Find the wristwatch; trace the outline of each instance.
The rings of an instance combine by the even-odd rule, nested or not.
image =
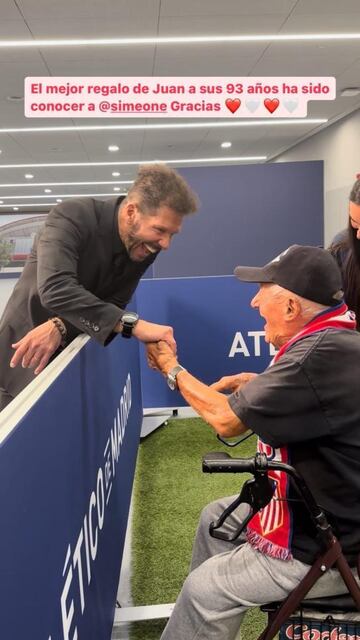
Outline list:
[[[180,365],[177,365],[174,367],[168,372],[167,377],[167,383],[169,387],[172,391],[177,390],[178,390],[177,377],[178,373],[181,371],[187,371],[184,367]]]
[[[123,315],[121,319],[122,328],[121,335],[125,338],[131,338],[133,330],[139,319],[139,315],[134,312],[130,311],[126,311]]]

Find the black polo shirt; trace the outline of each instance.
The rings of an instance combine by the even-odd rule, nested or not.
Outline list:
[[[270,367],[240,390],[228,397],[231,408],[247,427],[253,430],[263,441],[274,448],[287,446],[289,461],[303,476],[319,505],[325,510],[350,562],[355,565],[356,556],[360,551],[360,336],[356,331],[328,329],[303,338],[290,347],[274,365]],[[290,484],[289,503],[292,518],[291,551],[294,557],[310,565],[319,550],[314,527]]]

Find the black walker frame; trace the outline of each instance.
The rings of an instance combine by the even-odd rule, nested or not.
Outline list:
[[[327,615],[328,620],[336,619],[336,614],[356,613],[360,611],[360,588],[344,555],[340,544],[333,532],[324,512],[317,504],[312,494],[301,475],[290,465],[270,460],[264,454],[258,453],[253,458],[233,458],[224,452],[206,454],[203,459],[203,471],[207,473],[251,473],[253,478],[245,482],[239,495],[225,510],[216,522],[209,525],[209,533],[214,537],[230,541],[235,540],[245,528],[254,514],[269,503],[274,493],[274,484],[268,476],[268,471],[273,470],[283,471],[289,475],[315,526],[320,544],[319,555],[295,590],[283,602],[266,605],[261,608],[268,612],[268,624],[257,640],[272,640],[294,612],[308,610],[319,612]],[[347,588],[347,593],[340,596],[303,600],[317,581],[329,568],[337,568]],[[242,503],[249,504],[249,513],[242,523],[240,528],[229,533],[221,528],[228,517]],[[360,636],[360,622],[356,622],[356,634],[323,634],[320,638],[358,640]],[[312,640],[317,635],[307,631],[307,636],[289,635],[290,638],[308,638]],[[358,556],[357,571],[360,579],[360,555]]]

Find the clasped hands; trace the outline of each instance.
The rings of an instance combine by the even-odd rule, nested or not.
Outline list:
[[[161,340],[157,342],[146,343],[147,355],[147,360],[149,367],[156,370],[165,375],[175,366],[178,364],[177,358],[173,351],[167,342]]]
[[[158,371],[166,376],[172,368],[179,364],[178,360],[167,343],[163,341],[160,341],[155,343],[149,343],[146,345],[147,351],[147,359],[149,367]],[[251,372],[243,372],[234,375],[224,376],[209,386],[213,389],[220,392],[229,392],[231,393],[243,387],[259,374]]]

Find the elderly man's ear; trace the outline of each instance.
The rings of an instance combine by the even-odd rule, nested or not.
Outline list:
[[[286,305],[286,320],[288,321],[292,321],[296,319],[301,315],[302,311],[300,301],[296,298],[289,297],[287,300]]]

